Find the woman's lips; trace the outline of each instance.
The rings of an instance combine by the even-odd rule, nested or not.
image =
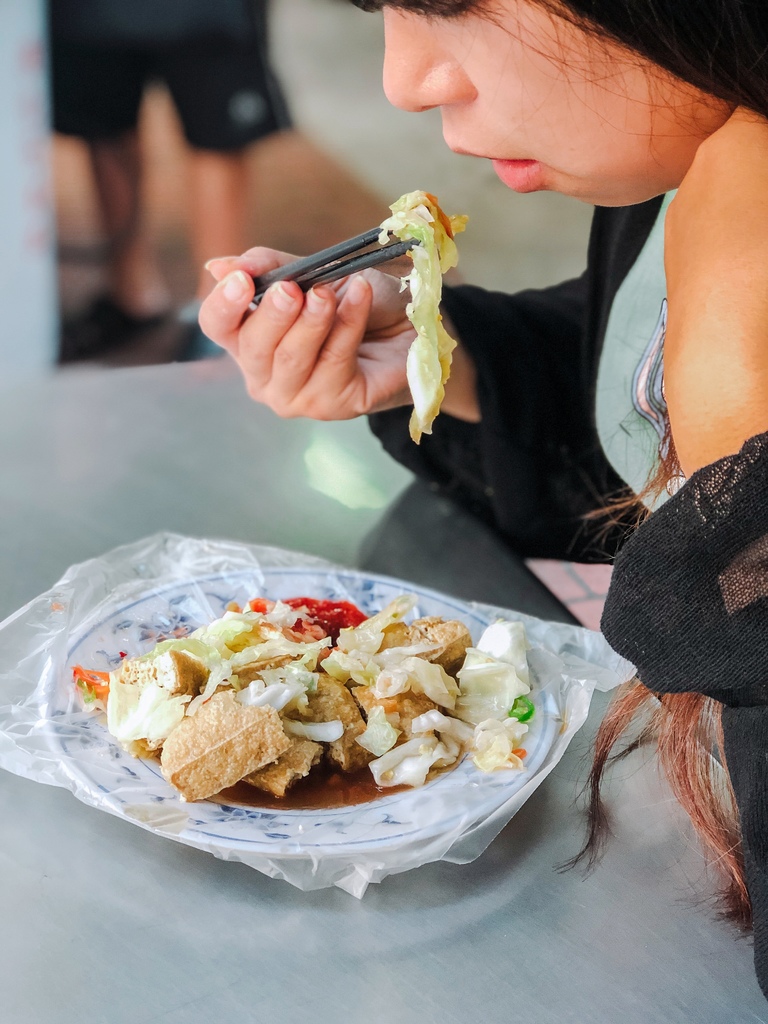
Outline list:
[[[542,189],[542,168],[537,160],[507,160],[493,159],[492,163],[494,170],[502,182],[515,191],[521,193],[533,192]]]

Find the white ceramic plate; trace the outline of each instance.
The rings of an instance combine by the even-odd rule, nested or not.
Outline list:
[[[454,598],[387,578],[353,572],[284,567],[206,576],[148,591],[138,599],[116,604],[72,640],[64,670],[51,674],[44,702],[49,742],[58,754],[79,798],[127,819],[164,831],[191,845],[206,848],[226,859],[246,856],[322,858],[347,857],[396,850],[484,819],[525,785],[544,762],[562,727],[555,698],[534,684],[533,698],[538,709],[526,741],[525,769],[481,773],[468,758],[419,789],[397,792],[368,803],[335,809],[296,810],[225,805],[210,801],[186,803],[161,776],[157,762],[137,760],[123,751],[108,734],[103,716],[78,713],[78,703],[73,694],[71,667],[76,664],[102,671],[114,668],[124,655],[133,656],[146,652],[162,637],[180,636],[222,614],[229,601],[245,602],[254,597],[284,598],[298,596],[352,601],[370,615],[404,592],[416,593],[419,602],[413,617],[431,615],[463,620],[476,641],[490,619]]]

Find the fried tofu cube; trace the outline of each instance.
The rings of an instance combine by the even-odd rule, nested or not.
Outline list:
[[[281,667],[295,660],[289,653],[285,655],[275,656],[251,663],[238,669],[237,676],[240,684],[244,686],[261,677],[261,673],[265,670]]]
[[[187,717],[170,733],[163,746],[161,765],[163,776],[190,801],[205,799],[236,783],[244,777],[277,760],[291,746],[291,739],[285,734],[278,712],[270,706],[258,707],[244,706],[235,699],[232,690],[218,692],[192,715]]]
[[[351,692],[367,717],[375,706],[382,707],[394,726],[402,730],[403,734],[402,740],[410,739],[412,732],[412,723],[415,718],[431,710],[441,710],[436,703],[424,694],[416,693],[410,691],[382,698],[377,697],[369,686],[357,686]]]
[[[411,625],[396,623],[385,630],[380,650],[397,647],[428,643],[435,645],[436,650],[419,655],[431,662],[439,663],[449,675],[454,676],[462,666],[467,648],[473,644],[469,629],[463,623],[453,620],[447,621],[437,617],[426,617],[414,621]]]
[[[297,781],[307,775],[313,766],[321,760],[324,752],[322,744],[303,739],[294,739],[288,749],[277,760],[254,773],[244,777],[243,781],[278,798],[285,796],[286,791]]]
[[[364,767],[369,763],[373,755],[354,741],[364,732],[366,726],[357,703],[345,686],[329,676],[320,674],[316,691],[308,695],[308,713],[302,716],[303,720],[309,722],[324,722],[340,720],[344,726],[344,733],[339,739],[328,744],[327,758],[345,771],[352,772]]]
[[[154,683],[169,691],[174,696],[187,695],[196,696],[204,686],[210,672],[201,661],[182,651],[170,650],[151,659],[134,658],[124,660],[119,671],[120,681],[141,687],[149,683]]]

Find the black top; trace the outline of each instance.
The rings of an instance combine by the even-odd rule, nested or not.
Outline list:
[[[506,297],[466,286],[448,291],[445,305],[477,367],[482,423],[472,426],[442,414],[419,448],[409,440],[406,409],[371,416],[372,427],[393,456],[482,515],[522,555],[609,561],[618,553],[601,626],[611,646],[636,666],[640,680],[658,693],[700,692],[722,703],[726,761],[739,808],[748,886],[754,914],[756,974],[768,997],[768,434],[751,439],[739,453],[698,471],[630,537],[625,526],[605,530],[605,521],[583,522],[584,513],[600,508],[623,485],[601,452],[594,416],[597,370],[611,304],[652,228],[662,200],[627,209],[598,209],[594,217],[587,272],[578,280],[553,288]]]

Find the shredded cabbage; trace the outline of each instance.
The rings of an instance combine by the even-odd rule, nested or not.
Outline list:
[[[449,737],[455,740],[460,744],[468,744],[473,740],[474,732],[471,726],[464,722],[433,709],[413,719],[411,726],[412,733],[417,734],[433,731],[440,734],[441,739]]]
[[[411,690],[416,693],[423,693],[436,704],[451,709],[455,707],[456,700],[459,693],[459,689],[454,679],[446,673],[442,666],[417,657],[405,659],[404,665],[408,673]]]
[[[410,740],[392,749],[368,765],[378,786],[385,787],[404,785],[415,787],[423,785],[431,768],[447,766],[455,761],[457,754],[452,755],[451,751],[433,735],[415,736]]]
[[[526,652],[528,648],[524,625],[519,621],[507,621],[499,620],[486,628],[477,644],[477,649],[491,655],[497,659],[513,666],[518,676],[525,684],[529,685],[529,670]]]
[[[468,648],[464,665],[458,672],[460,694],[455,705],[455,714],[465,721],[475,724],[489,718],[502,719],[506,717],[516,698],[529,692],[531,688],[519,678],[513,666],[506,664],[475,648]]]
[[[262,638],[259,627],[265,625],[263,616],[256,613],[227,611],[224,615],[190,634],[191,638],[196,639],[220,652],[225,657],[235,650],[239,650],[253,642],[259,642]],[[267,626],[270,632],[275,632],[275,627]]]
[[[395,667],[401,663],[406,658],[423,654],[428,654],[438,650],[438,645],[434,643],[424,642],[411,645],[387,648],[377,653],[373,659],[378,666],[383,669]]]
[[[288,657],[294,660],[300,660],[305,668],[310,671],[315,669],[320,652],[331,645],[331,639],[327,637],[321,640],[307,643],[292,641],[279,634],[276,636],[232,654],[229,659],[233,671],[260,664],[268,665],[278,659]]]
[[[200,705],[210,699],[219,687],[228,684],[231,676],[232,668],[229,662],[223,659],[219,663],[212,668],[203,690],[190,703],[187,709],[187,714],[192,715],[196,713]]]
[[[502,721],[495,719],[489,719],[478,724],[475,729],[472,748],[474,764],[482,771],[487,773],[497,769],[508,768],[523,769],[524,763],[513,751],[520,748],[520,743],[528,730],[528,726],[508,718]]]
[[[159,746],[183,719],[185,704],[190,700],[189,696],[172,696],[168,690],[151,681],[141,686],[120,682],[116,673],[111,673],[110,688],[107,703],[107,718],[109,732],[122,744],[145,739],[150,746]]]
[[[423,653],[429,653],[437,649],[436,645],[425,643],[387,649],[373,655],[357,650],[346,652],[337,649],[333,650],[323,662],[323,670],[334,678],[345,684],[351,681],[359,685],[375,686],[383,671],[393,674],[387,692],[378,692],[379,696],[391,695],[408,690],[407,673],[399,670],[407,659]]]
[[[521,622],[498,622],[487,628],[482,635],[476,647],[467,649],[464,664],[457,674],[460,692],[455,707],[455,714],[465,721],[476,724],[486,719],[502,719],[507,716],[516,698],[530,692],[528,667],[526,653],[527,646],[524,628]]]
[[[385,629],[401,621],[413,609],[417,602],[416,596],[406,594],[396,598],[381,611],[355,627],[345,628],[340,631],[337,643],[338,648],[345,653],[360,652],[372,655],[377,653],[382,643]]]
[[[282,721],[285,732],[294,737],[312,740],[316,742],[332,742],[341,738],[344,732],[343,723],[339,720],[316,723],[301,723],[285,717]]]
[[[359,685],[373,685],[378,677],[380,669],[377,663],[366,654],[356,651],[347,653],[337,649],[331,652],[323,662],[323,670],[338,681],[345,684],[351,680]]]
[[[279,600],[275,602],[272,609],[264,614],[264,617],[267,622],[280,628],[285,627],[292,627],[296,621],[300,616],[300,610],[295,609]]]
[[[411,438],[418,443],[423,433],[430,433],[444,396],[444,387],[450,372],[451,354],[456,344],[444,328],[440,311],[443,274],[458,263],[458,252],[453,236],[464,230],[467,220],[464,216],[447,217],[440,208],[435,197],[420,190],[403,196],[390,207],[392,215],[382,223],[382,244],[390,232],[400,239],[417,239],[421,244],[410,251],[414,267],[402,283],[410,285],[411,299],[405,312],[418,333],[407,355],[407,377],[414,404],[410,425]]]
[[[305,692],[316,692],[320,673],[310,671],[306,668],[303,660],[298,660],[276,668],[260,670],[259,676],[266,684],[285,683],[297,685]]]
[[[261,706],[268,704],[280,711],[291,705],[292,709],[301,710],[307,706],[307,693],[317,691],[318,674],[307,670],[301,660],[275,668],[262,670],[259,676],[237,694],[237,700],[244,705]]]
[[[152,661],[170,651],[182,652],[198,660],[210,668],[212,663],[219,660],[220,656],[218,652],[200,640],[191,636],[159,642],[150,652],[140,656],[135,660],[142,661]]]
[[[355,741],[378,758],[393,747],[401,734],[401,730],[396,729],[389,721],[382,707],[376,706],[369,712],[366,730]]]
[[[406,657],[397,665],[391,668],[382,670],[372,687],[374,694],[380,698],[390,697],[410,690],[416,693],[423,693],[437,704],[453,710],[459,690],[455,682],[439,664],[430,662],[418,657]]]
[[[255,680],[236,695],[236,700],[246,706],[270,706],[279,711],[298,698],[305,697],[306,691],[304,687],[298,683],[276,682],[268,684],[262,680]]]

